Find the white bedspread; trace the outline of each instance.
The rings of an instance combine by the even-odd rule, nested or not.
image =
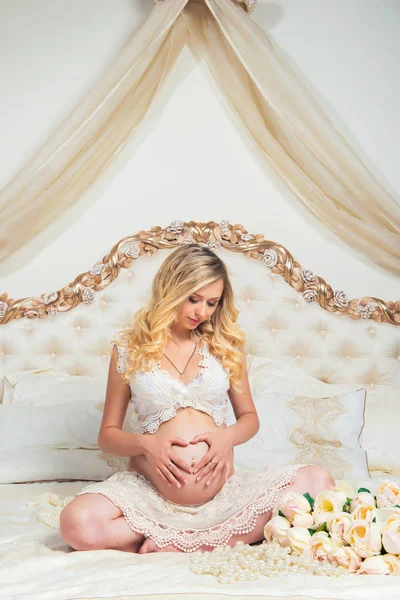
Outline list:
[[[32,500],[47,492],[58,494],[62,498],[73,495],[89,482],[50,482],[23,484],[0,484],[0,600],[22,599],[37,600],[102,599],[112,598],[141,600],[206,599],[219,600],[231,596],[249,599],[253,598],[304,600],[318,599],[329,600],[364,600],[368,599],[400,600],[400,577],[370,576],[347,576],[337,579],[321,577],[299,576],[276,578],[262,578],[253,582],[236,582],[232,584],[219,584],[216,578],[210,575],[196,575],[189,570],[190,554],[178,553],[155,553],[140,555],[113,550],[87,551],[74,551],[62,541],[58,531],[38,520],[37,516],[51,508],[45,500],[35,506],[27,506]],[[371,481],[357,482],[359,486],[371,487]]]

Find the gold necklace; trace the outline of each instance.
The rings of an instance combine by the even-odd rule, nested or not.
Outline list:
[[[166,356],[165,352],[163,352],[163,353],[166,358],[171,364],[178,372],[180,376],[180,378],[183,382],[183,376],[185,371],[195,352],[197,348],[197,343],[196,341],[194,349],[183,371],[181,373],[179,370],[173,362]]]

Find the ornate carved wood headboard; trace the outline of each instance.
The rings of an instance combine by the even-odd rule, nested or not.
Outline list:
[[[228,221],[203,223],[175,221],[164,229],[158,226],[121,239],[102,260],[61,289],[35,297],[13,300],[4,293],[0,296],[0,375],[22,370],[51,368],[76,375],[106,375],[110,355],[109,342],[116,332],[131,325],[133,313],[145,303],[150,294],[152,278],[167,254],[180,244],[195,242],[207,245],[215,251],[227,265],[235,295],[236,306],[240,311],[239,324],[247,334],[247,350],[249,355],[269,356],[291,365],[296,365],[309,374],[329,383],[354,383],[373,386],[383,384],[400,384],[400,312],[400,301],[392,302],[373,297],[349,298],[343,290],[335,290],[322,278],[296,262],[288,250],[276,242],[265,240],[262,234],[250,234],[241,224],[231,226]]]

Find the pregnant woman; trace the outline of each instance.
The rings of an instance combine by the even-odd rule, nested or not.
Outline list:
[[[236,324],[238,315],[226,266],[210,248],[196,244],[184,244],[165,259],[154,278],[150,303],[135,314],[132,328],[120,333],[121,340],[113,341],[104,412],[98,440],[103,452],[130,458],[128,470],[116,473],[106,480],[84,487],[62,511],[60,517],[60,536],[75,550],[114,548],[129,552],[180,551],[209,550],[216,546],[235,545],[240,539],[248,544],[262,540],[264,527],[281,492],[289,488],[302,493],[309,491],[313,496],[335,483],[327,469],[314,465],[266,466],[259,471],[234,470],[234,446],[250,440],[259,430],[259,421],[249,386],[244,348],[245,335]],[[140,428],[139,433],[121,431],[129,402],[133,404]],[[227,427],[227,402],[232,404],[237,423]]]

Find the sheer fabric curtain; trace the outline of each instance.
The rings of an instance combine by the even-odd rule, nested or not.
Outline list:
[[[0,195],[0,268],[9,256],[57,218],[84,194],[96,179],[101,176],[144,118],[150,105],[186,43],[199,56],[203,56],[227,101],[268,164],[273,167],[301,203],[345,243],[365,257],[396,275],[400,275],[400,205],[378,182],[326,115],[300,78],[284,60],[275,42],[248,17],[256,3],[252,0],[156,0],[153,12],[132,38],[113,66],[82,104],[76,108],[37,155],[22,170]]]
[[[191,33],[191,47],[204,56],[215,79],[230,105],[265,158],[273,167],[300,201],[325,225],[352,248],[394,274],[400,275],[400,205],[379,183],[338,131],[297,75],[284,60],[276,44],[230,0],[204,0],[214,18],[210,18],[204,6],[196,3],[188,6],[186,12]]]
[[[100,176],[107,178],[107,167],[124,147],[145,116],[147,111],[187,41],[186,25],[178,17],[188,0],[169,0],[161,5],[156,6],[142,26],[133,33],[130,40],[113,64],[83,101],[71,113],[36,154],[9,183],[0,193],[0,272],[7,258],[55,221],[82,197]]]

